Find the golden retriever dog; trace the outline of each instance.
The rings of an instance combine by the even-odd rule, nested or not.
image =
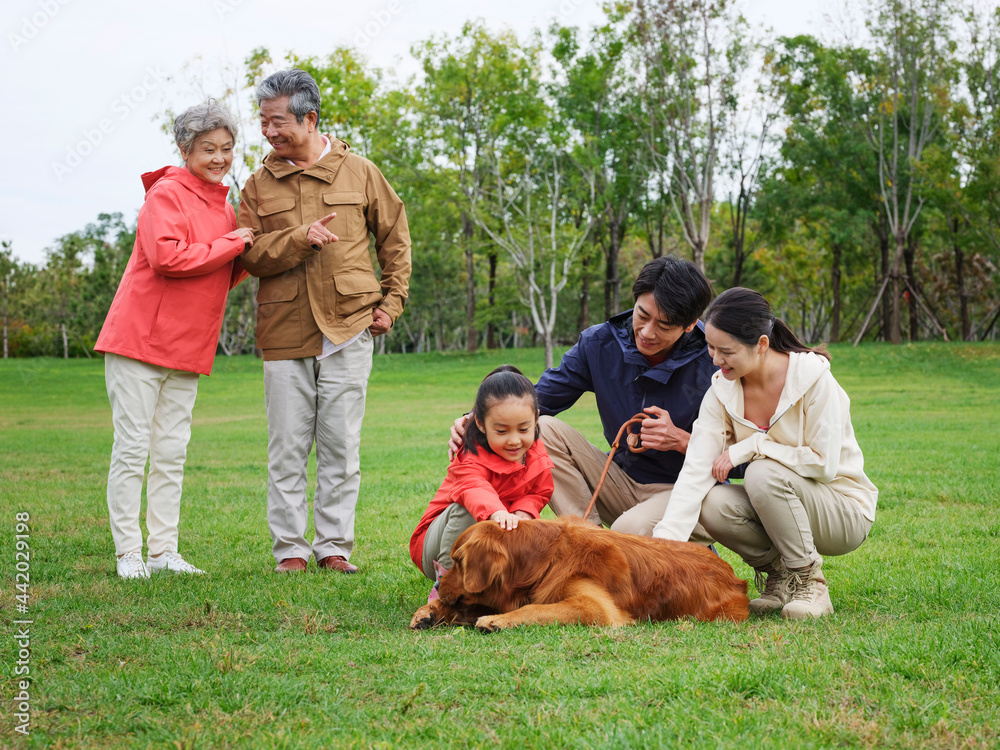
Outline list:
[[[489,632],[514,626],[552,623],[621,626],[644,620],[662,621],[690,617],[700,621],[723,620],[738,622],[748,620],[747,582],[737,578],[731,566],[704,546],[636,536],[602,529],[579,519],[567,518],[556,520],[521,520],[517,528],[508,532],[488,520],[470,527],[457,539],[452,550],[453,567],[440,578],[438,599],[418,609],[409,627],[422,630],[441,624],[474,624],[478,629]]]

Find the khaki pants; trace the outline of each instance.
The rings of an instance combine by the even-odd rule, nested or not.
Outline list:
[[[179,514],[186,452],[191,433],[192,413],[197,394],[199,374],[158,366],[111,353],[105,355],[106,387],[112,410],[114,437],[107,487],[107,499],[111,529],[117,555],[142,551],[142,538],[139,520],[143,480],[148,456],[147,504],[148,553],[155,556],[167,551],[177,551]]]
[[[765,567],[780,557],[786,567],[801,569],[821,559],[821,555],[842,555],[854,550],[864,542],[872,524],[863,515],[857,502],[834,491],[826,484],[802,477],[784,465],[769,459],[759,459],[749,463],[743,485],[716,485],[707,495],[702,506],[701,523],[716,540],[741,556],[753,568]]]
[[[460,534],[476,523],[474,517],[460,504],[453,502],[440,514],[434,519],[428,528],[424,538],[422,554],[422,571],[429,580],[436,581],[436,572],[433,564],[435,560],[445,568],[450,569],[453,563],[449,553]]]
[[[360,487],[360,437],[365,407],[367,384],[372,366],[373,340],[367,330],[356,342],[321,360],[312,357],[264,362],[265,404],[268,422],[268,502],[267,515],[275,559],[299,558],[308,560],[311,553],[319,560],[333,554],[349,558],[353,549],[355,513]],[[316,446],[317,482],[313,506],[315,537],[311,544],[305,540],[308,517],[306,492],[308,459],[314,442]]]
[[[539,419],[542,440],[553,463],[554,491],[549,505],[557,516],[572,515],[581,517],[590,500],[607,460],[607,454],[588,442],[579,432],[557,418],[544,416]],[[661,520],[668,505],[673,484],[641,484],[632,479],[613,461],[588,520],[598,525],[604,524],[610,526],[612,530],[651,537],[654,526]],[[713,541],[699,524],[692,533],[691,541],[707,545]],[[623,443],[618,450],[627,450]]]

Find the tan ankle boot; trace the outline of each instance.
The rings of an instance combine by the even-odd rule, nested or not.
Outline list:
[[[817,618],[834,612],[827,585],[821,569],[821,561],[817,561],[810,568],[800,569],[790,569],[790,573],[792,582],[791,599],[782,609],[782,617],[786,619],[796,619]]]
[[[764,614],[782,609],[791,599],[792,576],[779,557],[773,563],[756,569],[755,583],[758,590],[764,589],[761,596],[749,602],[749,610],[756,614]]]

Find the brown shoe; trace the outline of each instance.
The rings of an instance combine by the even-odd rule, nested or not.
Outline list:
[[[280,561],[274,571],[278,573],[296,573],[305,571],[307,568],[307,561],[300,558],[287,558]]]
[[[318,561],[318,565],[321,569],[332,570],[347,574],[353,574],[358,572],[358,567],[351,564],[342,556],[335,555],[323,558]]]

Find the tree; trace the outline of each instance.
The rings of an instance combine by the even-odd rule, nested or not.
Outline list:
[[[483,180],[469,192],[469,212],[476,225],[507,254],[516,269],[524,301],[536,330],[544,340],[546,368],[553,366],[554,332],[558,310],[558,296],[568,282],[571,267],[593,225],[594,183],[592,174],[573,157],[581,144],[570,123],[547,103],[537,77],[538,47],[510,48],[518,63],[511,70],[518,75],[507,80],[506,111],[485,130],[480,152]],[[584,206],[568,199],[567,186],[576,171],[590,187],[591,200]]]
[[[897,345],[901,339],[900,304],[904,286],[919,303],[923,300],[903,266],[912,233],[925,201],[923,193],[925,179],[919,167],[924,151],[939,134],[944,108],[955,72],[951,57],[955,48],[948,36],[949,14],[946,0],[882,0],[867,24],[876,42],[876,75],[867,83],[876,88],[881,100],[879,109],[867,121],[869,140],[879,159],[879,191],[886,208],[886,217],[894,245],[888,274],[883,283],[883,291],[888,285],[891,299],[890,340]]]
[[[864,127],[854,113],[870,110],[876,106],[864,88],[855,85],[868,60],[859,49],[826,47],[810,36],[783,39],[771,63],[781,90],[784,110],[784,137],[780,144],[780,164],[767,180],[760,212],[763,228],[772,241],[783,242],[795,235],[795,242],[823,249],[819,252],[829,266],[829,341],[841,339],[844,279],[856,273],[866,273],[864,250],[871,245],[872,228],[878,229],[879,217],[885,215],[880,197],[872,186],[877,183],[877,160],[865,137]]]
[[[19,293],[19,279],[22,273],[21,265],[13,255],[12,242],[4,239],[0,253],[0,315],[2,322],[3,358],[7,359],[9,355],[9,326],[12,318],[18,314],[20,306]]]
[[[638,0],[635,7],[634,28],[642,69],[640,84],[643,101],[641,124],[647,144],[662,174],[672,206],[696,264],[704,271],[704,256],[709,243],[710,221],[715,198],[715,180],[719,156],[718,135],[737,109],[737,92],[743,81],[747,59],[743,49],[744,19],[735,12],[732,0]]]
[[[493,35],[480,23],[465,23],[457,39],[434,38],[414,47],[413,52],[421,66],[423,78],[415,90],[416,107],[427,155],[424,162],[440,180],[440,193],[452,203],[458,213],[461,233],[457,239],[465,260],[466,302],[466,348],[473,352],[478,348],[476,255],[484,251],[488,262],[487,285],[488,304],[492,307],[497,282],[498,252],[495,246],[485,240],[470,212],[470,203],[488,177],[483,155],[486,143],[527,114],[523,108],[532,102],[517,87],[524,81],[530,82],[534,64],[510,31]],[[495,319],[491,309],[487,316],[487,346],[495,346]]]
[[[622,16],[611,10],[606,24],[592,31],[587,50],[580,48],[577,29],[555,26],[551,29],[554,82],[549,88],[553,103],[561,118],[578,139],[572,158],[585,167],[585,175],[593,175],[593,196],[588,180],[579,178],[569,191],[580,208],[577,214],[581,219],[592,211],[595,218],[593,240],[601,249],[605,262],[604,287],[604,318],[609,317],[620,309],[620,286],[619,258],[625,238],[634,219],[639,196],[646,180],[648,164],[638,125],[638,99],[635,95],[636,80],[627,52]],[[585,273],[582,285],[581,307],[587,308],[587,277]],[[581,328],[585,325],[586,314],[581,314]]]

